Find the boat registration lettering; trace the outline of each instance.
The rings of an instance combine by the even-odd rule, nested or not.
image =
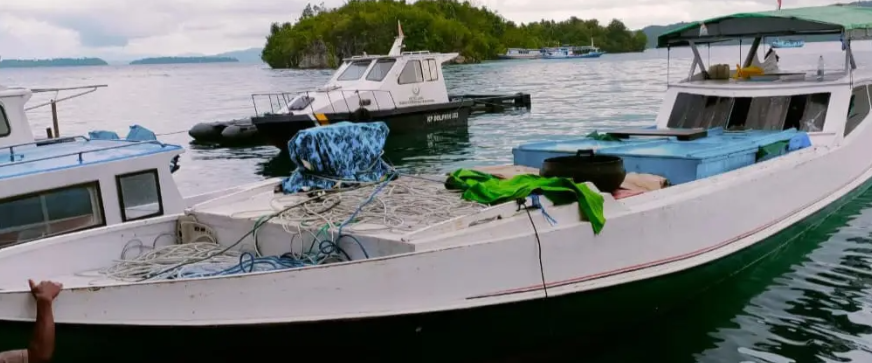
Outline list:
[[[445,113],[441,114],[429,115],[427,117],[427,123],[439,122],[458,119],[459,117],[459,112],[454,112],[450,113]]]
[[[434,103],[436,101],[433,99],[426,99],[422,96],[412,96],[408,100],[397,102],[401,106],[415,105],[426,104]]]

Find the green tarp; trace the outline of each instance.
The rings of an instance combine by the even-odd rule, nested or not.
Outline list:
[[[595,234],[599,234],[605,223],[603,208],[604,199],[600,194],[595,192],[582,183],[575,183],[570,179],[566,178],[546,177],[530,174],[518,175],[510,179],[500,179],[490,174],[468,169],[458,169],[450,174],[445,183],[446,188],[463,191],[462,197],[467,200],[489,205],[522,199],[535,192],[539,191],[556,205],[568,204],[574,202],[578,203],[579,212],[588,219],[592,226]]]

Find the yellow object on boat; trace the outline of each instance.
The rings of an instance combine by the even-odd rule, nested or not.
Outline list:
[[[751,66],[743,68],[737,64],[737,69],[735,74],[733,78],[736,79],[746,79],[752,76],[757,75],[763,75],[765,71],[761,68],[756,66]]]

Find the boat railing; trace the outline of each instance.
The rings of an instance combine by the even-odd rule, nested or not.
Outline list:
[[[16,145],[9,147],[10,151],[9,161],[12,163],[0,164],[0,168],[11,166],[15,166],[23,164],[56,159],[73,156],[77,156],[77,162],[82,163],[84,154],[131,147],[147,144],[154,144],[159,145],[162,149],[168,145],[157,140],[139,141],[112,140],[115,141],[122,141],[124,144],[78,151],[62,154],[33,159],[16,161],[16,155],[21,155],[22,159],[24,154],[15,154],[13,148],[16,146],[23,146],[28,144]],[[89,139],[82,136],[73,137],[73,139],[80,138],[84,141],[89,141]]]
[[[39,146],[48,143],[72,142],[75,141],[86,141],[89,139],[80,135],[78,136],[74,136],[59,138],[49,139],[17,144],[3,147],[4,149],[8,149],[9,153],[14,155],[15,148],[19,147],[35,145]]]
[[[398,108],[396,101],[391,91],[379,90],[344,90],[331,89],[320,91],[288,92],[262,93],[252,93],[252,100],[256,117],[288,111],[299,111],[307,108],[314,113],[314,100],[320,97],[326,98],[332,113],[354,112],[358,109],[363,108],[372,111],[394,110]],[[263,100],[268,101],[268,107],[263,107]],[[261,107],[258,106],[260,100]],[[305,98],[298,97],[305,96]]]
[[[86,86],[54,88],[37,88],[29,90],[33,93],[40,93],[55,92],[55,95],[48,101],[32,106],[26,107],[24,111],[28,111],[46,106],[51,106],[52,119],[53,123],[53,132],[48,132],[49,129],[47,129],[48,138],[55,138],[59,137],[59,126],[57,112],[57,103],[79,97],[94,92],[99,88],[108,87],[108,85],[88,85]],[[80,91],[78,93],[68,96],[58,98],[61,91]]]

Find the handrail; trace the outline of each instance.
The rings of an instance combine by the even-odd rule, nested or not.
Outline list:
[[[129,144],[111,146],[100,148],[81,151],[58,155],[49,156],[47,157],[28,160],[14,161],[14,154],[10,155],[10,159],[11,163],[5,164],[0,164],[0,168],[10,166],[12,166],[41,161],[49,160],[71,156],[78,156],[78,163],[83,163],[82,155],[84,154],[96,152],[129,147],[137,145],[150,144],[155,144],[160,145],[162,149],[168,146],[168,145],[156,140],[139,141],[112,140],[115,141],[127,142]]]
[[[94,85],[73,87],[53,88],[47,88],[31,89],[32,94],[33,93],[56,92],[56,98],[58,92],[62,91],[73,90],[87,89],[88,90],[73,95],[57,99],[56,99],[33,106],[25,108],[25,111],[27,111],[52,104],[78,97],[87,94],[95,92],[99,88],[108,87],[108,85]]]
[[[2,147],[7,148],[12,152],[13,148],[23,146],[31,145],[35,145],[49,141],[50,142],[61,142],[67,140],[75,140],[80,138],[84,141],[90,140],[84,136],[78,135],[76,136],[72,136],[53,139],[47,139],[25,143],[18,144],[7,146]]]
[[[252,93],[251,96],[256,116],[260,116],[257,103],[258,96],[268,98],[270,103],[270,110],[272,114],[276,112],[276,105],[280,109],[289,107],[291,101],[299,95],[305,95],[308,97],[313,97],[320,95],[327,98],[330,108],[333,113],[342,112],[355,112],[350,108],[349,97],[353,105],[355,97],[359,107],[372,110],[372,108],[360,103],[363,96],[368,93],[374,102],[374,109],[379,111],[384,110],[392,110],[398,108],[394,97],[392,91],[386,90],[327,90],[323,91],[313,91],[291,92],[282,91],[276,92],[270,92]],[[343,111],[337,110],[334,101],[340,104],[345,104],[347,110]],[[341,100],[332,98],[330,93],[339,93]],[[383,101],[387,100],[386,108],[382,108],[379,98]],[[313,105],[310,103],[306,107],[311,109]],[[386,95],[380,98],[379,95]]]

